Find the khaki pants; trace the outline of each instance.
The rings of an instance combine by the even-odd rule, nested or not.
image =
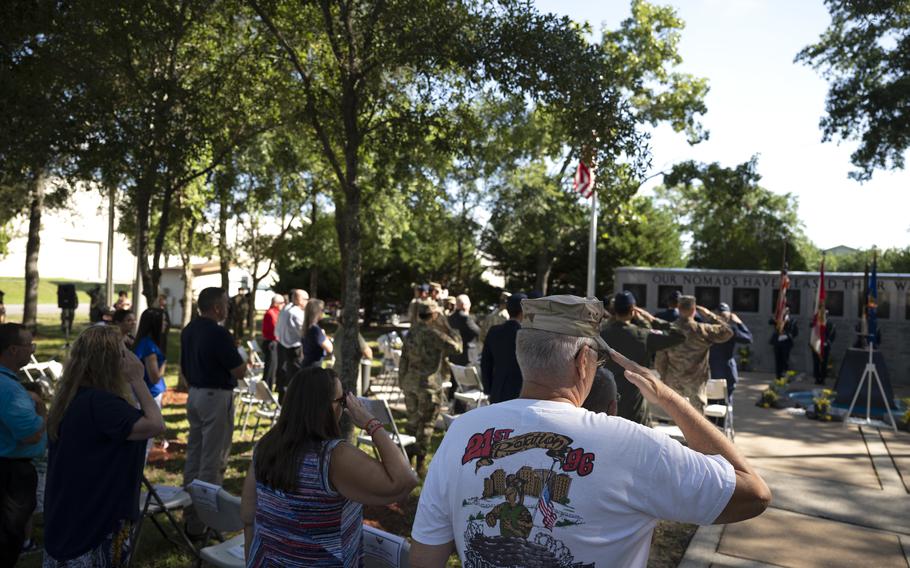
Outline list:
[[[186,460],[184,470],[184,486],[188,485],[195,479],[215,484],[221,486],[230,451],[234,421],[233,390],[190,387],[187,403],[187,415],[190,425],[186,453]],[[184,511],[188,533],[199,534],[204,530],[191,507]]]
[[[412,454],[424,456],[427,454],[442,400],[441,390],[430,388],[417,388],[405,390],[405,402],[407,410],[407,420],[408,430],[411,435],[415,436],[416,440]]]

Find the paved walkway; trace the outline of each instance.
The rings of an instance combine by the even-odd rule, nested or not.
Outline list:
[[[769,484],[773,494],[772,506],[762,516],[742,523],[699,528],[680,566],[688,568],[705,566],[757,568],[771,566],[794,567],[910,567],[910,434],[854,426],[844,427],[842,423],[822,423],[780,410],[760,409],[754,403],[772,378],[770,374],[750,373],[744,376],[736,391],[736,443]]]

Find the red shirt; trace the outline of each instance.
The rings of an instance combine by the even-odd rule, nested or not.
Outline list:
[[[280,310],[277,306],[271,306],[267,311],[264,316],[262,324],[262,335],[265,340],[274,341],[276,340],[275,329]]]

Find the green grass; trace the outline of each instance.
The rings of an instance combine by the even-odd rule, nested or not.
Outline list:
[[[99,284],[59,278],[57,279],[39,279],[38,292],[38,304],[57,304],[57,285],[65,283],[75,284],[80,305],[89,304],[90,300],[87,291]],[[23,304],[25,296],[25,278],[0,277],[0,291],[5,292],[4,303],[9,304]],[[122,289],[128,289],[127,285],[116,285],[115,294]]]

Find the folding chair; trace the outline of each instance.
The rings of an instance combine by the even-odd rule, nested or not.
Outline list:
[[[721,420],[724,433],[729,439],[733,440],[735,435],[733,427],[733,409],[728,397],[727,387],[727,383],[726,379],[711,379],[707,381],[706,389],[707,397],[709,404],[705,405],[704,416]]]
[[[389,533],[368,525],[363,525],[362,537],[363,545],[364,568],[409,568],[409,543],[405,538]]]
[[[385,426],[391,427],[389,433],[396,444],[398,445],[407,459],[406,447],[416,443],[416,437],[409,435],[400,433],[394,420],[388,404],[385,400],[379,399],[371,399],[362,397],[358,397],[370,413]],[[372,439],[365,432],[361,432],[357,438],[357,445],[366,444],[373,446]]]
[[[225,541],[223,533],[231,533],[243,530],[244,526],[240,515],[241,499],[230,494],[221,487],[196,479],[187,488],[200,521],[214,533],[220,544],[202,548],[199,552],[199,561],[223,568],[240,568],[245,566],[244,551],[244,534],[241,533]]]
[[[652,404],[650,407],[652,422],[652,426],[654,430],[666,434],[684,445],[688,445],[681,430],[664,411],[661,407]]]
[[[132,550],[138,550],[142,526],[145,518],[149,518],[164,537],[178,547],[184,545],[198,559],[199,553],[180,526],[173,514],[174,511],[182,509],[193,504],[189,493],[179,487],[159,485],[152,485],[143,474],[141,480],[142,485],[145,489],[140,496],[140,517],[132,531]],[[181,538],[182,542],[170,535],[155,517],[163,513],[175,532]],[[129,560],[131,565],[135,555]]]
[[[247,340],[247,345],[249,349],[250,359],[254,367],[264,368],[264,354],[258,342],[254,340]]]
[[[458,386],[458,390],[454,394],[455,399],[464,402],[470,406],[479,407],[489,404],[489,397],[483,392],[483,388],[476,367],[470,366],[465,367],[449,363]]]
[[[269,418],[274,422],[280,414],[281,408],[275,395],[266,382],[261,380],[255,382],[254,393],[254,397],[260,401],[259,407],[255,411],[256,419],[251,440],[256,441],[256,434],[262,418]],[[243,427],[246,428],[246,420]]]

